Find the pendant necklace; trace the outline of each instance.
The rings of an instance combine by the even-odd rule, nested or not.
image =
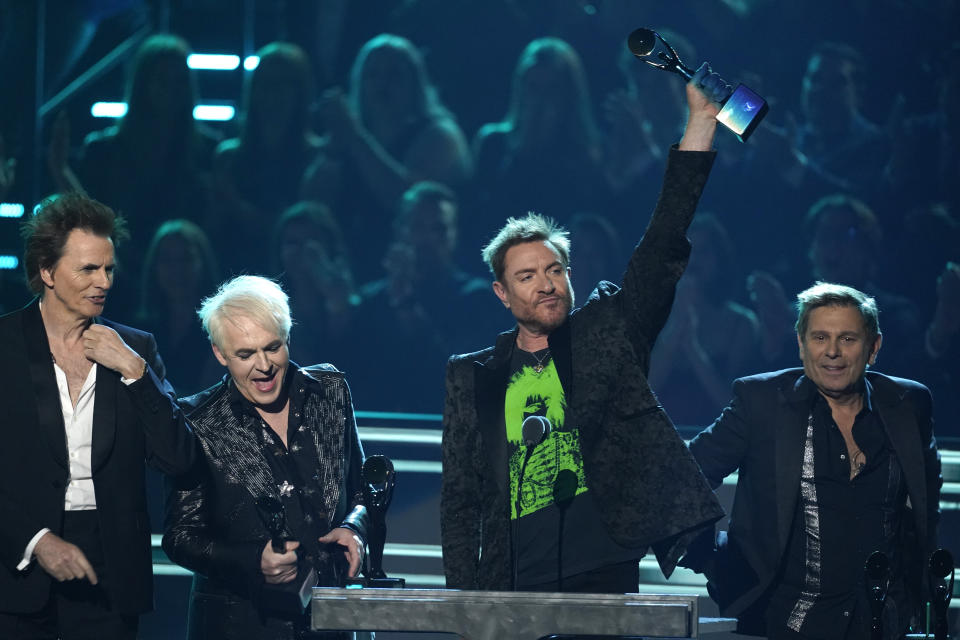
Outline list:
[[[542,373],[545,367],[545,362],[548,362],[551,353],[548,348],[545,353],[541,357],[537,357],[535,353],[531,352],[530,353],[537,362],[533,369],[536,374]]]

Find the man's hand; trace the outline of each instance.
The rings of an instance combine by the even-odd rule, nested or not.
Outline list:
[[[261,571],[267,584],[280,584],[290,582],[297,577],[297,555],[295,549],[299,547],[299,541],[285,541],[285,553],[279,554],[273,551],[272,544],[269,540],[265,546],[261,556]]]
[[[364,556],[364,541],[353,531],[343,527],[339,527],[333,529],[325,535],[318,539],[320,543],[336,543],[346,548],[344,555],[349,563],[349,577],[355,577],[359,572]]]
[[[64,540],[51,532],[47,532],[39,540],[34,548],[34,554],[41,567],[49,574],[60,582],[76,579],[88,579],[90,583],[94,585],[98,584],[98,578],[93,568],[82,551],[75,545]]]
[[[126,379],[139,379],[144,370],[144,361],[136,352],[127,345],[115,330],[106,326],[92,323],[84,332],[82,338],[83,342],[84,354],[88,359],[120,373]]]
[[[720,110],[720,103],[731,95],[732,89],[718,74],[712,72],[708,63],[703,62],[686,86],[686,93],[689,110],[688,118],[683,137],[679,145],[679,150],[692,151],[707,151],[711,149],[717,124],[716,117]]]

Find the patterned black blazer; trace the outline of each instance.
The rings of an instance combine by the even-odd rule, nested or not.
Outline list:
[[[179,478],[169,493],[163,547],[172,560],[203,577],[202,589],[220,593],[230,593],[245,599],[254,599],[263,581],[260,566],[261,553],[270,535],[255,504],[258,498],[267,496],[280,499],[279,490],[259,443],[253,417],[232,408],[229,391],[232,384],[228,375],[214,387],[180,401],[201,445],[203,456],[193,473]],[[300,369],[291,362],[288,375],[310,387],[304,407],[304,423],[311,430],[319,461],[317,472],[323,492],[327,529],[347,524],[365,538],[366,511],[360,504],[361,473],[363,454],[357,431],[349,389],[342,373],[330,365],[317,365]]]
[[[566,424],[579,427],[587,485],[599,504],[603,524],[617,544],[638,549],[638,558],[652,545],[665,575],[670,575],[691,534],[723,516],[722,509],[684,443],[647,383],[651,349],[669,314],[676,285],[687,264],[691,246],[685,235],[715,156],[714,152],[683,152],[672,149],[660,197],[645,234],[632,255],[621,287],[601,281],[583,307],[573,312],[567,322],[549,336],[549,345],[567,400]],[[448,587],[467,589],[508,589],[510,584],[508,459],[506,437],[499,428],[516,330],[501,334],[494,347],[475,353],[451,357],[447,369],[444,419],[441,518],[444,565]]]

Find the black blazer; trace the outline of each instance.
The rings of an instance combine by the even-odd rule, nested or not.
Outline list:
[[[622,288],[602,281],[584,305],[549,336],[549,344],[567,401],[565,424],[578,426],[587,484],[597,501],[603,525],[617,544],[637,549],[638,558],[652,545],[663,573],[669,576],[693,532],[718,520],[724,513],[686,447],[647,383],[650,351],[670,312],[676,284],[686,266],[691,246],[685,235],[716,154],[705,152],[681,152],[673,149],[670,156],[660,197],[647,229],[628,264]],[[499,427],[516,329],[500,335],[495,346],[479,352],[451,357],[447,370],[442,454],[441,533],[447,587],[464,589],[506,589],[510,586],[508,455],[505,435]]]
[[[253,434],[257,426],[252,417],[234,410],[230,401],[231,380],[227,374],[220,383],[198,394],[180,400],[201,445],[202,454],[192,472],[169,481],[163,548],[172,560],[198,574],[193,587],[195,603],[199,592],[234,596],[245,601],[255,601],[264,582],[260,567],[261,553],[270,535],[256,506],[257,498],[268,496],[279,499],[280,495],[268,462]],[[310,414],[319,465],[317,470],[321,485],[328,490],[323,497],[328,527],[347,526],[366,538],[367,514],[361,503],[361,474],[363,455],[348,387],[343,374],[330,365],[316,365],[300,369],[291,361],[288,372],[293,384],[309,385],[316,402],[304,408],[305,418]]]
[[[147,374],[129,386],[122,383],[120,374],[97,364],[92,444],[92,468],[99,523],[108,576],[105,586],[121,614],[138,614],[152,609],[152,558],[146,496],[144,460],[160,471],[177,474],[190,467],[195,457],[196,444],[175,401],[173,390],[164,379],[164,368],[152,335],[99,318],[99,322],[116,330],[123,340],[148,362]],[[0,610],[9,613],[37,612],[48,600],[51,578],[35,561],[22,573],[16,568],[30,539],[44,526],[60,536],[69,470],[66,436],[51,353],[36,299],[23,309],[0,317],[0,340],[6,365],[0,369],[0,402],[3,414],[0,425]]]
[[[706,573],[709,590],[723,615],[740,616],[760,600],[772,582],[785,550],[799,493],[805,431],[810,408],[810,394],[805,390],[803,370],[796,368],[738,379],[734,383],[734,398],[715,423],[691,441],[690,448],[712,486],[718,486],[726,476],[739,468],[739,477],[727,535],[717,537],[722,543],[716,549],[710,539],[709,550],[696,549],[681,563]],[[930,392],[922,384],[869,371],[866,378],[872,389],[871,400],[900,463],[908,491],[910,512],[904,520],[908,526],[905,567],[919,567],[936,545],[941,480],[940,463],[932,428]],[[919,601],[922,580],[917,572],[908,576],[908,594],[914,602]]]

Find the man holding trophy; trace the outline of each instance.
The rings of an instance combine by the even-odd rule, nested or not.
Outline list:
[[[339,586],[358,573],[363,559],[367,515],[362,503],[361,474],[363,459],[350,394],[343,374],[328,364],[300,368],[289,360],[288,340],[291,321],[287,296],[275,282],[258,276],[239,276],[223,284],[214,295],[204,300],[198,312],[216,357],[229,371],[220,383],[180,402],[202,446],[203,460],[190,475],[179,478],[170,493],[163,547],[172,560],[195,572],[187,638],[325,638],[331,636],[310,632],[305,606],[313,586]]]

